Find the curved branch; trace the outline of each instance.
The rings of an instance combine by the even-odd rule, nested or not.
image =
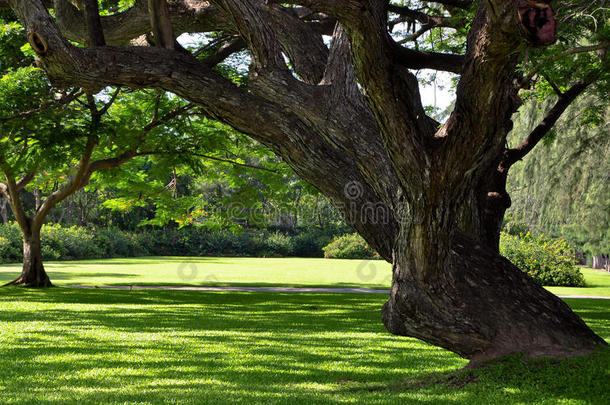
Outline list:
[[[214,54],[208,56],[201,61],[209,67],[214,67],[225,60],[233,54],[241,51],[245,49],[246,45],[242,38],[238,38],[226,43],[220,47],[218,49]]]
[[[558,100],[544,118],[542,122],[534,128],[530,134],[515,148],[506,150],[501,165],[501,169],[508,170],[514,164],[525,157],[544,137],[553,127],[557,121],[576,98],[584,92],[595,80],[597,75],[590,75],[585,80],[578,82],[560,96]]]
[[[221,30],[230,32],[235,31],[218,10],[207,2],[195,2],[187,0],[176,0],[168,4],[168,16],[173,27],[174,35],[179,35],[186,32],[207,32]],[[136,0],[134,6],[125,11],[115,14],[101,17],[101,24],[104,31],[106,42],[110,45],[127,45],[131,40],[151,31],[151,25],[147,0]],[[65,37],[70,40],[83,43],[87,37],[87,30],[84,21],[82,12],[75,7],[67,0],[57,0],[55,4],[55,11],[57,18],[57,23]]]
[[[16,183],[16,186],[18,190],[22,190],[23,189],[35,178],[36,174],[36,169],[28,173]]]
[[[421,25],[420,30],[399,42],[402,43],[416,39],[431,29],[443,27],[456,29],[465,27],[467,23],[465,20],[458,20],[446,17],[432,16],[429,15],[417,10],[413,10],[404,6],[390,5],[388,7],[388,11],[400,15],[401,17],[388,23],[391,30],[396,24],[409,21],[410,22],[418,21]]]
[[[7,198],[12,209],[16,219],[21,229],[24,230],[28,229],[30,226],[30,222],[24,209],[19,194],[20,189],[18,188],[17,184],[13,175],[9,169],[3,169],[3,173],[5,174],[6,182],[5,188],[2,188],[2,192]]]
[[[83,154],[77,166],[77,170],[74,176],[67,184],[48,196],[38,209],[32,220],[32,226],[37,227],[41,227],[46,217],[53,207],[70,195],[77,191],[81,186],[82,181],[87,175],[91,157],[98,143],[98,139],[95,134],[91,134],[88,138]]]

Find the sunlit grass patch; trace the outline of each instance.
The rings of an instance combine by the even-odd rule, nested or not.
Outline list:
[[[190,291],[120,291],[67,289],[33,290],[6,288],[0,291],[0,403],[267,403],[271,404],[408,403],[559,403],[593,403],[604,398],[602,379],[607,377],[608,353],[586,360],[570,360],[554,370],[514,361],[485,371],[474,370],[474,377],[461,374],[466,361],[449,352],[414,339],[393,336],[386,331],[380,321],[380,308],[385,298],[381,295],[340,294],[217,293]],[[567,300],[592,327],[608,340],[609,302],[599,300]],[[586,379],[589,389],[582,388]]]

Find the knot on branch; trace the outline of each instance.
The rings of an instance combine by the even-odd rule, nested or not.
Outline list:
[[[556,42],[557,25],[554,11],[550,5],[548,0],[523,0],[519,2],[518,11],[519,25],[522,32],[527,41],[532,45],[538,47],[542,47],[550,45]]]
[[[28,40],[34,51],[40,56],[45,55],[48,51],[48,44],[46,40],[37,32],[34,31],[28,34]]]

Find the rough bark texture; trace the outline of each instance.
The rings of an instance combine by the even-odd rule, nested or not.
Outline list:
[[[9,220],[8,216],[8,212],[7,208],[8,200],[2,196],[0,196],[0,218],[2,219],[2,223],[4,224],[8,223]]]
[[[421,52],[401,46],[389,36],[385,0],[351,0],[341,1],[303,0],[287,2],[301,7],[287,8],[275,1],[251,0],[179,0],[168,3],[168,15],[175,33],[221,31],[227,35],[227,48],[239,50],[246,46],[251,57],[248,92],[213,71],[212,65],[226,59],[226,52],[209,63],[170,49],[137,47],[114,47],[78,48],[66,40],[86,42],[87,32],[79,21],[78,11],[63,2],[55,2],[55,20],[40,2],[9,0],[29,32],[44,38],[49,50],[40,54],[40,63],[54,83],[100,90],[108,85],[164,88],[196,103],[209,115],[261,141],[284,159],[302,177],[314,185],[343,211],[347,220],[394,268],[391,296],[382,311],[384,323],[392,333],[417,337],[477,361],[512,353],[560,356],[586,352],[603,342],[561,300],[543,289],[497,253],[499,229],[505,209],[511,204],[505,188],[509,165],[501,166],[508,153],[504,145],[512,124],[510,118],[519,106],[515,73],[519,51],[525,46],[516,1],[492,0],[480,2],[470,29],[465,56]],[[460,73],[455,110],[443,126],[426,115],[420,99],[417,79],[410,70],[423,67]],[[146,1],[140,0],[127,12],[101,18],[108,44],[123,44],[151,30]],[[325,47],[321,33],[334,36],[330,48]],[[468,2],[450,2],[459,8]],[[334,23],[334,32],[329,31],[329,21]]]

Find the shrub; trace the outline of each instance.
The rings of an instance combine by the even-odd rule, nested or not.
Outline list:
[[[0,225],[0,263],[9,263],[20,262],[22,259],[22,251],[23,247],[20,229],[16,223]]]
[[[302,232],[293,237],[293,254],[297,257],[324,257],[324,247],[328,245],[332,241],[333,237],[328,231],[317,228],[309,229]]]
[[[96,229],[94,242],[102,256],[107,258],[116,257],[124,257],[145,256],[150,255],[149,249],[148,240],[145,236],[147,232],[138,233],[126,232],[122,231],[117,228],[102,228],[97,230]]]
[[[41,236],[43,259],[50,260],[59,260],[57,259],[69,260],[91,258],[99,258],[103,257],[103,250],[95,243],[96,233],[86,228],[74,226],[66,228],[58,224],[54,225],[44,225],[41,231]]]
[[[0,263],[5,263],[18,262],[19,258],[22,253],[20,249],[15,246],[13,242],[7,238],[0,236]]]
[[[584,279],[581,272],[575,265],[575,256],[571,247],[565,239],[551,239],[541,236],[535,237],[528,233],[518,236],[502,233],[500,240],[500,253],[541,285],[550,286],[570,286],[579,287],[584,286]]]
[[[291,239],[289,236],[285,235],[278,231],[276,231],[268,236],[266,239],[266,244],[268,249],[271,254],[268,256],[278,256],[282,257],[291,256],[294,254],[293,244]]]
[[[354,259],[379,259],[380,257],[374,249],[370,247],[366,241],[358,234],[354,233],[341,236],[334,238],[333,241],[324,248],[324,257],[327,258]]]

